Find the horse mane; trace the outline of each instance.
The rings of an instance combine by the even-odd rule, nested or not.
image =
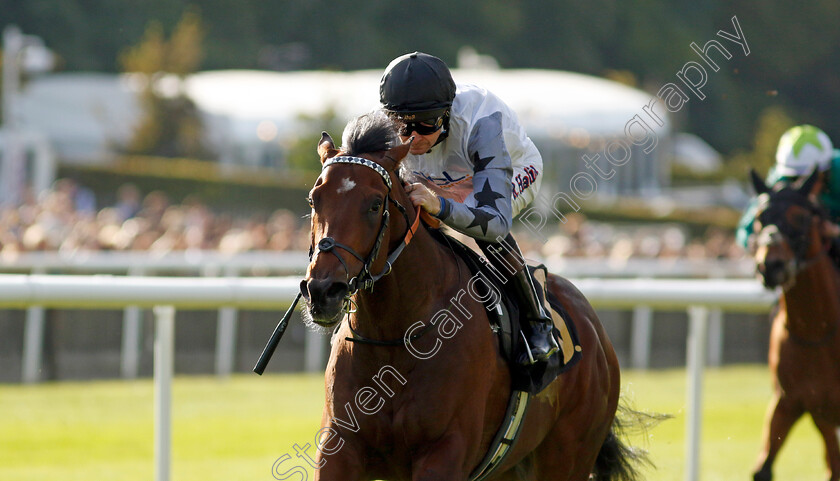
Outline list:
[[[380,110],[376,110],[351,119],[346,126],[342,135],[342,152],[347,155],[356,155],[386,151],[401,144],[396,123],[387,114]]]
[[[399,134],[399,121],[393,119],[382,110],[375,110],[351,119],[346,125],[342,135],[342,154],[354,156],[385,151],[402,144]],[[404,181],[411,178],[412,174],[401,162],[396,172],[399,179]]]

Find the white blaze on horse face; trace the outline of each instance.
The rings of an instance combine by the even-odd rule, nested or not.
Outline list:
[[[355,188],[356,184],[354,181],[349,178],[344,178],[342,181],[341,185],[342,186],[337,189],[337,193],[342,194],[348,192],[354,188]]]
[[[781,232],[777,226],[772,224],[765,227],[759,232],[758,241],[759,245],[764,246],[768,246],[776,244],[782,241],[782,237]]]

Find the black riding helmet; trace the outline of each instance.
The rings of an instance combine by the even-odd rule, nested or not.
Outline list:
[[[442,60],[434,56],[420,52],[415,52],[395,58],[387,67],[380,81],[380,102],[385,110],[404,121],[417,122],[441,117],[449,110],[455,96],[456,88],[449,69]]]

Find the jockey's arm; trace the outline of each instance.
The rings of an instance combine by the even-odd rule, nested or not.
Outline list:
[[[497,112],[478,121],[470,135],[468,149],[474,169],[472,183],[473,191],[461,202],[454,199],[436,195],[437,206],[424,194],[422,204],[427,211],[455,230],[471,237],[490,242],[495,242],[509,233],[512,223],[512,181],[513,169],[510,157],[506,148],[502,131],[501,113]]]
[[[830,220],[824,220],[822,228],[823,232],[827,237],[834,238],[840,238],[840,225]]]
[[[750,236],[753,234],[753,224],[756,218],[757,204],[757,200],[753,199],[746,209],[741,218],[736,229],[736,242],[747,250]]]
[[[826,182],[823,191],[820,195],[820,202],[827,210],[830,218],[836,223],[840,223],[840,150],[835,150],[835,155],[832,161],[829,169],[826,173]]]

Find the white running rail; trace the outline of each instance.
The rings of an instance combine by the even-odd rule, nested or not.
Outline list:
[[[170,402],[170,389],[172,377],[175,309],[241,308],[280,310],[287,307],[299,288],[300,278],[212,278],[132,277],[101,275],[85,276],[42,275],[0,275],[0,308],[109,308],[129,306],[153,307],[155,315],[155,366],[154,371],[155,401],[155,481],[168,481],[170,477]],[[596,308],[660,309],[686,308],[690,319],[687,357],[688,397],[686,443],[686,481],[699,480],[699,444],[701,420],[702,374],[705,363],[708,317],[711,309],[724,309],[730,311],[767,311],[777,298],[776,294],[766,290],[755,280],[600,279],[572,280]],[[24,363],[32,361],[26,357],[40,356],[40,351],[29,352],[25,348]]]

